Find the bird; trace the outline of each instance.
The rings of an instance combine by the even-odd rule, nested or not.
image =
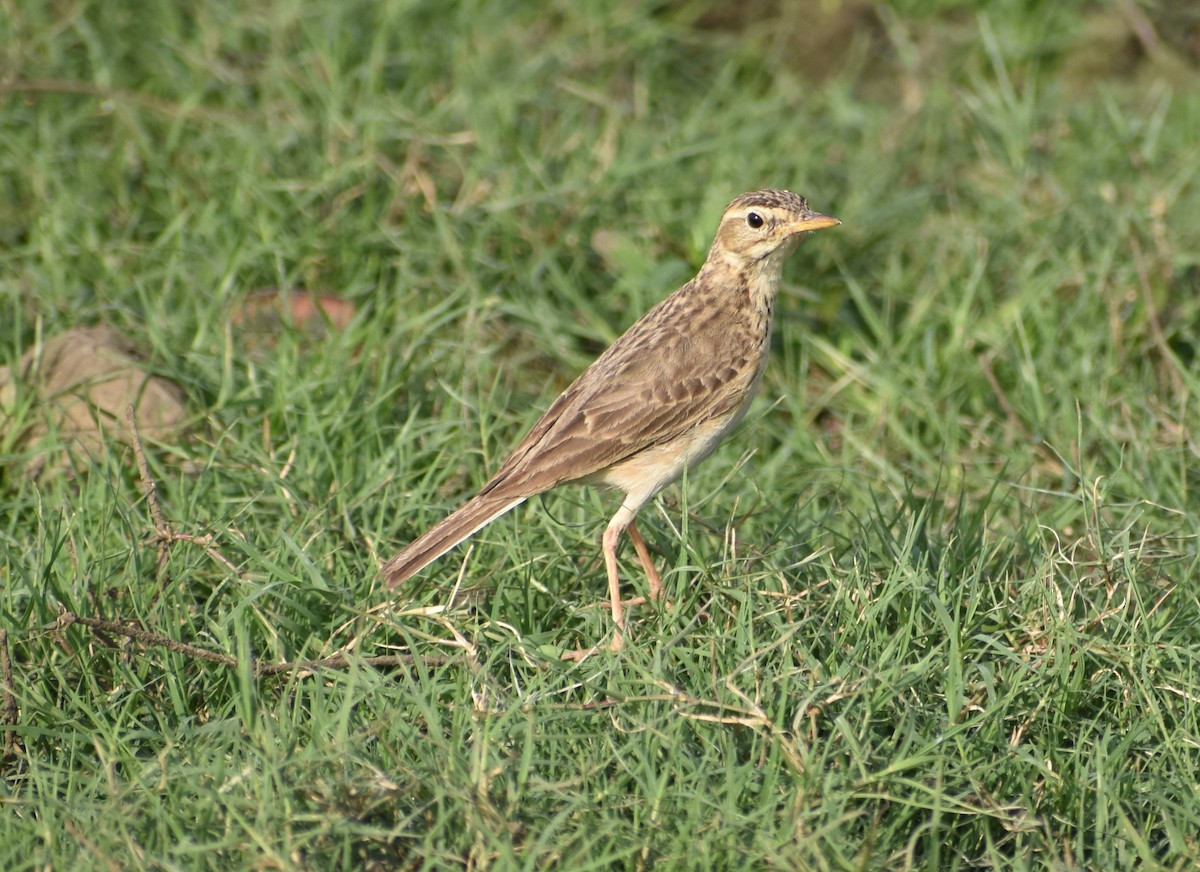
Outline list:
[[[787,190],[769,189],[737,195],[723,211],[713,243],[697,275],[649,310],[596,359],[557,398],[477,494],[386,562],[380,571],[389,589],[397,586],[496,519],[536,495],[566,484],[599,485],[622,492],[625,497],[600,538],[614,628],[608,651],[623,649],[626,629],[624,606],[646,601],[641,598],[621,603],[616,547],[626,531],[647,577],[649,600],[660,600],[664,589],[635,521],[636,515],[654,496],[712,453],[725,436],[741,422],[762,382],[769,350],[774,310],[785,260],[800,241],[814,231],[839,225],[840,220],[811,210],[805,198]],[[603,647],[599,645],[565,653],[564,658],[580,660]]]

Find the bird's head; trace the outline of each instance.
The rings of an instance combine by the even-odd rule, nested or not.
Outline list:
[[[813,231],[838,225],[840,220],[810,210],[804,198],[789,191],[779,190],[765,190],[743,194],[726,206],[708,259],[736,269],[744,269],[759,264],[781,265],[783,258],[792,251],[798,242]]]

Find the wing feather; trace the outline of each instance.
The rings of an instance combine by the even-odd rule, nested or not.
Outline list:
[[[683,287],[633,326],[562,393],[511,454],[481,493],[509,496],[529,496],[562,484],[587,478],[654,446],[672,441],[699,424],[737,414],[758,377],[765,351],[763,336],[751,336],[745,313],[692,307]],[[657,325],[648,330],[643,326],[653,319]]]

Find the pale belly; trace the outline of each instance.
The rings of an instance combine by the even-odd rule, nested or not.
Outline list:
[[[729,432],[735,428],[744,417],[757,391],[761,378],[761,369],[742,401],[732,414],[700,423],[672,441],[651,447],[589,478],[591,482],[599,483],[626,492],[625,506],[635,510],[645,504],[659,491],[679,478],[686,469],[692,469],[711,454]]]

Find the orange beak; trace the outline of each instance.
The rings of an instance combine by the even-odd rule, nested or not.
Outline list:
[[[842,223],[839,219],[819,213],[809,211],[802,216],[799,220],[792,224],[791,229],[795,232],[809,232],[839,225]]]

